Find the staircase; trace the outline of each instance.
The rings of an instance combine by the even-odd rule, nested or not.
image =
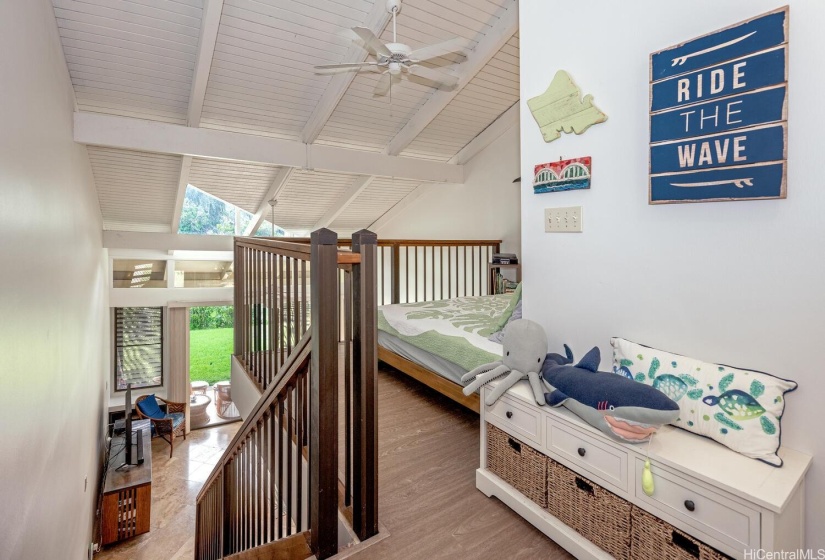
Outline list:
[[[279,558],[288,559],[327,558],[338,553],[350,534],[363,541],[377,534],[377,432],[376,403],[377,237],[365,229],[352,236],[351,250],[339,249],[337,235],[326,228],[313,232],[309,242],[289,242],[278,239],[235,238],[235,360],[263,393],[197,496],[195,560]],[[344,376],[343,420],[339,420],[339,374]],[[339,465],[338,441],[341,431],[344,439],[343,465]]]

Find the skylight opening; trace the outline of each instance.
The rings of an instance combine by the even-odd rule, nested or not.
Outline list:
[[[178,233],[185,234],[210,235],[243,235],[253,218],[252,214],[242,209],[189,184],[186,190]],[[272,236],[273,228],[270,222],[264,221],[254,236]],[[274,228],[274,236],[283,236],[287,233],[277,225]]]

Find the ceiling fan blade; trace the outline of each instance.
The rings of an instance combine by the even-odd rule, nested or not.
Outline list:
[[[388,72],[384,72],[382,76],[379,79],[374,90],[373,95],[375,97],[387,96],[391,86],[391,76]]]
[[[378,64],[377,62],[365,62],[361,63],[350,63],[334,64],[320,65],[313,67],[317,70],[349,69],[364,68],[362,67],[374,66]]]
[[[427,60],[451,53],[460,51],[467,47],[467,40],[457,37],[446,41],[414,50],[409,55],[410,60],[418,62]]]
[[[361,38],[364,43],[364,47],[372,54],[376,56],[381,56],[388,57],[392,54],[385,44],[378,39],[370,29],[363,27],[355,27],[351,29]]]
[[[411,78],[422,78],[432,84],[423,84],[437,87],[440,89],[452,89],[456,87],[458,83],[458,78],[449,74],[437,71],[418,65],[409,66],[409,73],[408,77],[415,81],[417,81]]]

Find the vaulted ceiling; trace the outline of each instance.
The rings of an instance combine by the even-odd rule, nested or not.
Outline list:
[[[76,96],[75,140],[87,144],[106,230],[176,232],[187,183],[255,214],[250,232],[269,215],[268,199],[278,198],[274,221],[287,230],[307,230],[324,226],[346,233],[369,226],[423,183],[461,179],[461,165],[492,140],[482,133],[498,119],[515,119],[518,85],[517,0],[405,0],[397,21],[398,41],[416,48],[459,36],[466,41],[465,55],[453,54],[435,59],[426,65],[459,78],[454,90],[438,89],[406,80],[392,87],[391,96],[375,97],[372,93],[381,74],[371,72],[318,75],[313,65],[367,61],[367,53],[346,31],[355,26],[368,27],[385,42],[392,42],[392,22],[383,0],[53,0],[61,40]]]

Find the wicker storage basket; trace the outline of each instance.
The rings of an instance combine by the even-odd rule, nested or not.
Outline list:
[[[668,523],[633,505],[632,512],[632,527],[631,558],[635,560],[647,560],[653,558],[665,558],[675,560],[721,560],[729,557],[680,531]]]
[[[511,485],[531,500],[544,509],[547,505],[547,458],[529,446],[521,442],[494,426],[487,423],[487,463],[489,470]]]
[[[548,504],[547,511],[593,543],[620,560],[627,560],[630,556],[631,512],[631,504],[554,461],[548,459]]]

